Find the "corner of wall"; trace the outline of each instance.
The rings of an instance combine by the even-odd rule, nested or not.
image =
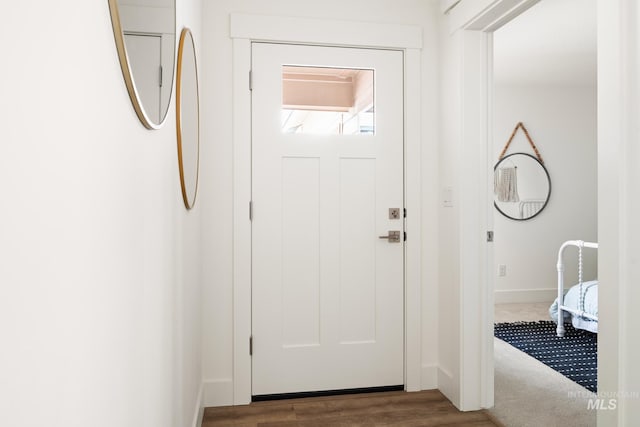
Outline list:
[[[230,406],[234,404],[234,385],[232,379],[211,379],[203,381],[202,407],[207,407]]]
[[[440,367],[437,367],[437,380],[438,388],[459,410],[461,405],[460,394],[460,388],[455,379],[453,375]]]
[[[432,390],[438,388],[438,366],[434,365],[422,365],[421,374],[421,390]]]
[[[201,383],[199,389],[196,401],[195,409],[193,418],[193,422],[191,424],[192,427],[201,427],[203,421],[204,413],[203,394],[204,383]]]

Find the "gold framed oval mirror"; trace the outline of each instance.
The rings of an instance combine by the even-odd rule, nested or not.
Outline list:
[[[178,155],[180,179],[183,199],[186,208],[190,210],[194,206],[197,193],[199,168],[199,102],[196,51],[192,33],[188,28],[184,28],[181,33],[179,41],[178,51],[176,87],[176,122]]]
[[[120,64],[127,90],[135,111],[142,124],[149,129],[159,129],[165,121],[170,102],[173,83],[175,60],[176,23],[175,0],[108,0],[115,40]]]

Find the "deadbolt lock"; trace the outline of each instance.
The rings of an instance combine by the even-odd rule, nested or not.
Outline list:
[[[393,219],[392,220],[396,219],[400,219],[400,208],[389,208],[389,219]]]

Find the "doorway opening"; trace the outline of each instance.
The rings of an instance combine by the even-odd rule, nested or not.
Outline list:
[[[514,323],[544,323],[545,336],[536,345],[554,351],[556,339],[553,309],[558,290],[556,265],[559,247],[567,240],[597,241],[597,198],[596,1],[562,0],[554,2],[540,2],[493,33],[492,42],[493,51],[490,124],[493,138],[489,142],[489,158],[500,170],[517,172],[517,189],[512,200],[498,201],[499,195],[493,194],[497,208],[493,215],[493,228],[496,237],[493,246],[493,260],[488,268],[492,279],[495,302],[495,323],[505,323],[505,329]],[[587,403],[593,397],[592,380],[585,378],[581,385],[547,366],[554,366],[562,372],[562,355],[555,360],[531,357],[502,340],[494,339],[494,415],[507,425],[535,414],[535,423],[542,424],[539,413],[548,414],[550,421],[569,418],[581,425],[596,425],[596,411],[589,410]],[[499,160],[516,124],[523,122],[528,132],[516,132],[506,155],[542,156],[553,190],[541,211],[522,219],[522,204],[532,180],[519,165],[506,165]],[[565,291],[572,285],[597,279],[597,252],[585,250],[582,260],[582,280],[578,280],[578,249],[566,250]],[[598,356],[591,350],[584,349],[585,357],[594,363]],[[598,341],[590,330],[576,336]],[[576,346],[584,344],[573,335],[562,340],[576,340]],[[529,354],[539,355],[541,350],[529,350]],[[581,295],[591,298],[586,288]]]

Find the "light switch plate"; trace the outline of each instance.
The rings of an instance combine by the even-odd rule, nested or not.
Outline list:
[[[443,206],[446,207],[453,207],[453,187],[444,187],[443,190]]]

